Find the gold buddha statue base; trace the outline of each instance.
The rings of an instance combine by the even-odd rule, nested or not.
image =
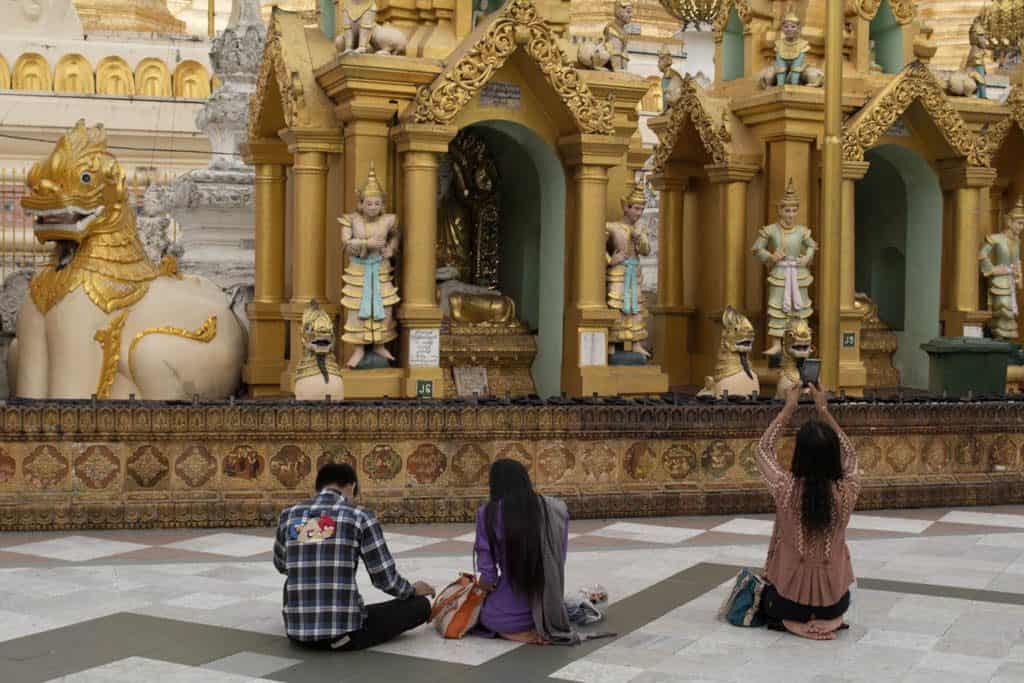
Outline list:
[[[446,396],[458,396],[454,369],[462,367],[481,367],[487,370],[487,396],[524,396],[537,393],[531,372],[531,368],[537,353],[536,341],[523,324],[517,321],[472,323],[447,320],[442,323],[441,336],[441,364]]]

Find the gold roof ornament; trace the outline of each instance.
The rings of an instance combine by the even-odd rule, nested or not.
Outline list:
[[[786,23],[794,23],[802,26],[802,21],[793,4],[789,4],[786,9],[779,25]]]
[[[646,196],[644,192],[643,185],[640,183],[633,183],[627,195],[621,200],[623,208],[630,205],[635,205],[646,206]]]
[[[384,198],[386,194],[383,188],[380,184],[376,175],[374,162],[370,161],[368,174],[362,187],[357,189],[360,200],[364,200],[368,198]]]
[[[783,197],[779,200],[778,205],[780,208],[788,206],[798,207],[800,203],[800,199],[795,189],[792,177],[791,176],[788,180],[786,189]]]
[[[683,22],[681,29],[685,29],[690,26],[696,28],[712,26],[718,19],[724,4],[723,0],[660,0],[660,4],[670,15]]]

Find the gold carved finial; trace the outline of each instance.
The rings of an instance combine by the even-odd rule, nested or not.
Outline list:
[[[795,188],[793,178],[789,177],[784,195],[779,202],[779,207],[790,206],[799,206],[800,200]]]
[[[374,162],[370,160],[368,175],[361,189],[359,187],[358,194],[360,199],[372,198],[376,197],[383,198],[386,194],[379,182],[376,174]]]

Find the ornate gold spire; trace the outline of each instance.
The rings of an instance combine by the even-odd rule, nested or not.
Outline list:
[[[358,189],[358,194],[360,199],[364,199],[374,197],[384,198],[386,194],[379,182],[375,170],[374,162],[372,160],[369,165],[369,169],[367,177],[362,187]]]
[[[800,202],[800,199],[795,189],[792,177],[788,179],[786,190],[783,197],[780,200],[778,204],[780,208],[786,206],[799,206]]]

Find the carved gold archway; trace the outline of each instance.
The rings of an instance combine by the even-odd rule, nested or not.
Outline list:
[[[293,80],[283,52],[283,45],[281,25],[282,13],[275,6],[271,17],[257,79],[256,87],[250,98],[248,125],[248,135],[250,139],[260,139],[266,101],[271,95],[268,91],[272,81],[279,94],[285,127],[293,127],[297,117],[297,112],[304,106],[301,86],[293,89]]]
[[[1009,115],[991,126],[982,129],[982,133],[986,147],[986,152],[990,160],[995,160],[996,156],[1004,144],[1013,127],[1018,126],[1024,133],[1024,94],[1019,87],[1013,87],[1005,103],[1009,110]]]
[[[55,67],[54,82],[54,92],[92,94],[95,90],[93,71],[89,62],[81,54],[67,54],[60,59]]]
[[[603,102],[596,98],[560,48],[557,36],[543,18],[532,0],[510,0],[505,6],[485,21],[486,30],[482,37],[457,60],[453,61],[432,83],[419,91],[411,109],[411,121],[420,124],[450,124],[463,108],[517,50],[521,49],[532,58],[574,119],[580,131],[591,134],[614,135],[612,117],[613,105],[611,100]]]
[[[9,89],[11,88],[11,83],[9,67],[2,55],[0,55],[0,90]]]
[[[921,104],[950,148],[972,166],[986,167],[990,165],[990,155],[986,146],[977,136],[972,133],[962,117],[949,103],[942,85],[928,67],[916,61],[910,64],[862,109],[844,124],[842,147],[844,161],[863,161],[865,151],[875,145],[915,101]]]
[[[702,89],[693,78],[687,76],[683,81],[681,98],[670,107],[668,123],[661,134],[659,142],[655,148],[652,164],[654,174],[663,173],[665,165],[674,153],[680,134],[688,122],[692,123],[707,153],[715,164],[726,164],[729,157],[731,137],[726,121],[727,113],[724,109],[717,115],[713,114],[714,109],[707,101]]]
[[[126,61],[118,56],[110,56],[101,60],[96,70],[96,93],[107,95],[132,96],[135,94],[134,76]]]
[[[162,60],[155,58],[145,58],[137,65],[135,73],[136,90],[138,95],[150,97],[172,97],[172,80],[170,70]]]
[[[916,17],[916,10],[914,0],[889,0],[890,8],[898,24],[903,25],[909,24]],[[867,22],[873,20],[880,8],[882,0],[847,0],[848,11],[855,13]]]
[[[725,0],[721,5],[720,9],[715,21],[714,30],[715,36],[720,36],[726,29],[732,9],[735,9],[738,17],[746,27],[749,25],[753,17],[753,13],[750,0]]]
[[[38,53],[27,53],[20,56],[15,63],[11,80],[11,87],[16,90],[45,91],[52,91],[52,77],[47,59]]]
[[[173,88],[174,96],[179,98],[202,99],[208,98],[211,93],[210,77],[205,67],[194,60],[187,60],[180,63],[175,69],[173,77]]]

